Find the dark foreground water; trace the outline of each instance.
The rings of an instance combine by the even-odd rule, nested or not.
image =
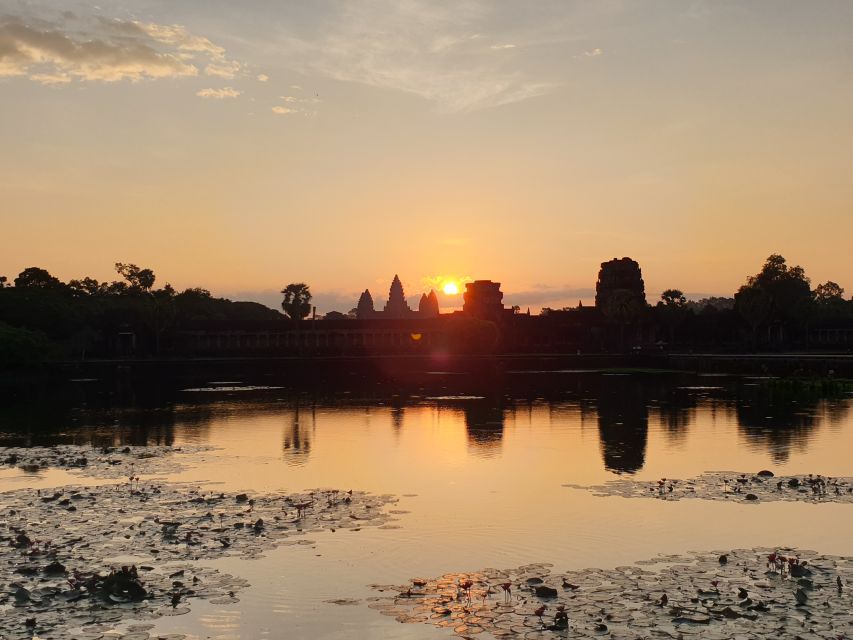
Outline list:
[[[399,495],[400,528],[314,534],[314,545],[282,547],[257,560],[220,559],[206,563],[252,583],[231,606],[193,601],[190,614],[157,620],[156,633],[182,633],[194,638],[452,638],[451,632],[424,625],[403,625],[360,604],[341,607],[326,600],[375,596],[368,584],[404,583],[412,577],[550,561],[559,570],[623,565],[658,554],[694,550],[785,545],[853,556],[853,509],[850,505],[779,502],[756,504],[686,500],[672,503],[651,499],[604,498],[563,484],[595,485],[617,478],[686,478],[717,470],[853,476],[853,416],[850,395],[842,390],[793,389],[761,379],[657,373],[505,372],[499,378],[435,371],[405,380],[315,380],[305,385],[295,378],[255,377],[242,371],[231,377],[131,379],[79,378],[8,394],[0,408],[1,446],[43,446],[61,442],[89,445],[209,445],[216,449],[167,480],[213,483],[224,490],[270,491],[333,487]],[[102,482],[60,470],[31,472],[0,466],[0,491]]]

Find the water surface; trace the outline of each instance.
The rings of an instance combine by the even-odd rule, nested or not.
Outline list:
[[[218,606],[194,600],[191,614],[157,621],[157,630],[203,638],[309,637],[450,638],[449,632],[419,625],[402,625],[363,606],[328,605],[327,599],[369,597],[369,584],[405,583],[411,577],[551,561],[560,570],[587,566],[614,567],[663,552],[785,545],[853,556],[853,512],[848,505],[795,503],[737,504],[692,500],[669,503],[648,499],[601,498],[563,484],[595,485],[620,476],[648,480],[691,477],[712,470],[853,476],[853,420],[849,395],[783,390],[763,380],[717,376],[615,373],[508,373],[497,381],[435,371],[412,384],[332,384],[307,388],[290,380],[245,376],[161,382],[154,393],[147,385],[103,380],[75,381],[34,401],[25,397],[6,404],[0,413],[3,444],[42,446],[57,442],[102,446],[158,444],[214,446],[216,450],[169,480],[214,483],[223,489],[256,492],[331,487],[400,495],[399,529],[328,533],[313,536],[314,546],[279,548],[260,560],[224,559],[208,563],[252,582],[237,605]],[[30,473],[4,467],[0,472],[0,490],[92,482],[79,474],[53,470]]]

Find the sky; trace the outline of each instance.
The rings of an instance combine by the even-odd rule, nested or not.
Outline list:
[[[354,308],[359,292],[368,287],[380,307],[396,272],[412,297],[448,280],[499,280],[508,305],[558,307],[591,299],[600,262],[629,255],[641,264],[650,301],[666,288],[677,287],[693,298],[730,294],[774,252],[803,267],[815,284],[833,279],[853,295],[853,179],[853,2],[773,0],[541,0],[383,0],[241,1],[135,0],[93,3],[0,1],[0,274],[12,278],[27,266],[40,266],[64,280],[86,276],[113,280],[115,261],[153,268],[160,284],[207,287],[216,295],[279,304],[279,290],[292,281],[309,283],[321,312]],[[459,304],[442,295],[443,308]]]

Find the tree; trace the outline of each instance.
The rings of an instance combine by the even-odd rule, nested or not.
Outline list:
[[[771,318],[772,308],[772,300],[769,294],[763,290],[758,288],[743,286],[738,292],[735,297],[737,311],[747,322],[750,326],[751,332],[751,339],[753,348],[757,347],[757,335],[759,327]]]
[[[748,278],[747,283],[740,288],[735,296],[735,308],[752,326],[754,343],[759,325],[767,324],[769,338],[771,325],[778,325],[781,337],[785,325],[801,325],[808,321],[813,298],[809,280],[800,266],[789,267],[782,255],[774,254],[768,257],[759,273]]]
[[[303,283],[291,283],[284,288],[281,292],[284,297],[281,305],[283,310],[289,318],[298,321],[303,319],[308,316],[311,310],[311,306],[310,302],[312,297],[309,287]]]
[[[143,269],[134,264],[115,263],[115,269],[128,283],[131,289],[135,292],[149,292],[152,288],[156,279],[155,275],[151,269],[145,268]]]
[[[0,276],[0,288],[5,288],[7,287],[8,279],[6,276]]]
[[[68,287],[76,293],[81,293],[87,295],[101,295],[107,292],[109,285],[108,283],[100,283],[95,279],[88,277],[81,279],[73,279],[68,282]]]
[[[818,285],[813,292],[813,312],[810,316],[815,320],[824,320],[843,317],[848,315],[849,311],[853,309],[853,304],[849,304],[844,298],[844,289],[836,283],[832,281],[827,281],[826,283]]]
[[[15,287],[25,288],[56,290],[66,287],[60,280],[50,274],[47,270],[36,267],[30,267],[23,270],[14,281]]]
[[[188,288],[183,291],[180,295],[184,296],[188,298],[201,299],[211,299],[211,292],[206,289],[198,287],[193,288]]]
[[[148,322],[154,333],[155,343],[155,353],[159,354],[161,345],[162,335],[175,321],[176,317],[176,309],[174,301],[175,295],[175,290],[168,282],[162,289],[155,291],[149,293],[148,316]],[[151,282],[153,283],[153,273]]]
[[[661,293],[661,299],[657,305],[657,309],[669,330],[669,341],[671,344],[675,342],[675,333],[677,326],[683,322],[689,312],[687,308],[687,301],[686,297],[681,290],[675,289],[667,289]]]
[[[844,301],[844,289],[836,283],[832,281],[827,281],[826,283],[818,285],[813,292],[814,300],[820,305],[835,305]]]
[[[669,307],[683,308],[686,307],[687,299],[681,290],[675,289],[666,289],[661,295],[661,302],[657,304],[664,306]]]

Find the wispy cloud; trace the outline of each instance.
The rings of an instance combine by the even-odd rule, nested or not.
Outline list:
[[[234,78],[241,69],[240,63],[233,61],[222,61],[206,65],[204,70],[206,75],[230,79]]]
[[[470,276],[461,276],[453,274],[439,274],[432,276],[426,276],[421,279],[421,284],[428,289],[433,289],[437,291],[441,291],[446,283],[454,283],[462,289],[464,289],[464,284],[475,280]]]
[[[303,73],[319,73],[335,79],[402,91],[423,97],[433,102],[444,112],[465,112],[524,100],[549,92],[557,83],[533,72],[519,61],[517,54],[522,45],[540,36],[521,29],[507,29],[506,24],[492,25],[494,13],[500,10],[493,3],[474,0],[451,2],[378,0],[370,3],[343,0],[334,4],[331,14],[323,17],[322,28],[307,34],[288,32],[282,39],[289,66]],[[506,55],[495,55],[495,50],[502,50]]]
[[[197,91],[196,95],[203,98],[223,99],[226,98],[237,98],[242,92],[231,87],[218,88],[220,89],[212,88],[208,88]]]
[[[265,74],[261,73],[256,76],[256,79],[260,82],[266,82],[269,80],[269,76]]]
[[[595,49],[588,50],[583,53],[587,57],[595,57],[599,56],[603,54],[603,50],[600,48],[593,48]]]
[[[226,58],[224,49],[206,38],[192,34],[181,25],[164,25],[127,20],[112,20],[100,17],[84,20],[67,12],[52,20],[19,16],[0,16],[0,76],[22,76],[43,84],[67,84],[73,80],[109,82],[198,76],[201,64],[208,70],[226,70],[232,74],[241,68],[240,64]]]
[[[280,96],[280,100],[289,106],[284,106],[280,105],[272,107],[272,112],[278,115],[284,115],[301,114],[309,116],[316,115],[316,111],[310,107],[306,107],[306,105],[316,105],[322,101],[317,97],[301,97],[289,95]]]

